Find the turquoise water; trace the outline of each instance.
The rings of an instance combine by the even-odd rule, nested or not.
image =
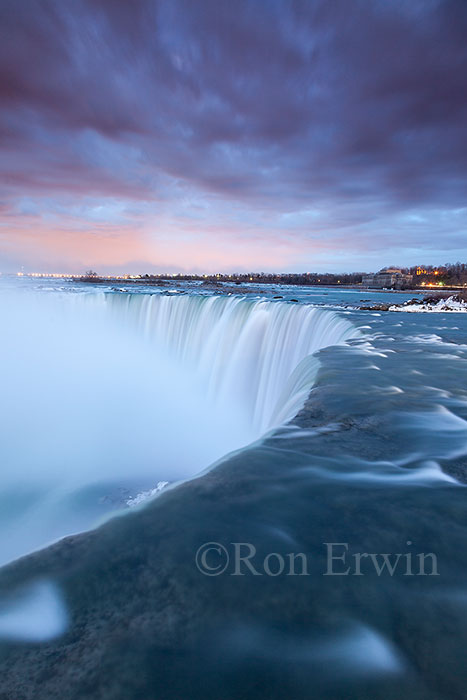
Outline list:
[[[467,321],[464,313],[410,314],[356,310],[361,299],[402,301],[413,296],[345,290],[292,289],[270,290],[269,294],[298,299],[298,303],[276,301],[280,308],[316,303],[334,307],[335,322],[351,323],[353,330],[340,344],[321,342],[314,356],[318,363],[306,401],[289,424],[269,427],[262,437],[230,454],[201,476],[160,492],[158,498],[94,531],[4,568],[0,580],[2,595],[12,608],[21,603],[18,591],[38,579],[51,581],[66,608],[67,629],[45,643],[3,641],[0,658],[10,672],[0,684],[7,697],[44,698],[250,698],[361,700],[404,698],[431,700],[465,698],[467,625],[467,574],[465,485],[467,481]],[[293,350],[300,322],[280,341]],[[46,619],[57,622],[41,597],[37,597]],[[179,425],[178,440],[185,440],[184,425]],[[119,304],[128,297],[119,291]]]

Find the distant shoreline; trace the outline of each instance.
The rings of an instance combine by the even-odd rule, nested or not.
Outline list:
[[[149,279],[125,279],[100,277],[95,279],[73,279],[74,282],[86,284],[119,284],[123,286],[148,286],[163,287],[186,284],[187,282],[196,283],[201,288],[209,290],[215,289],[221,292],[226,290],[238,292],[253,287],[298,287],[318,289],[350,289],[365,292],[415,294],[451,294],[467,289],[463,287],[419,287],[403,289],[371,288],[359,285],[339,284],[304,284],[289,282],[275,282],[257,281],[233,283],[226,281],[210,281],[175,279],[171,278]]]

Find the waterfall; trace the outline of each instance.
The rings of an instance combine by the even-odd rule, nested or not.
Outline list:
[[[0,294],[0,385],[2,389],[0,459],[0,527],[12,534],[0,543],[0,564],[66,534],[87,529],[111,510],[120,507],[138,493],[153,489],[160,480],[172,482],[193,476],[228,453],[249,444],[270,429],[292,418],[306,400],[320,363],[312,354],[321,348],[340,343],[357,334],[353,326],[341,315],[304,305],[230,297],[209,297],[184,295],[50,292]]]
[[[267,430],[293,418],[308,396],[319,364],[312,355],[321,348],[342,343],[356,334],[355,328],[345,319],[331,311],[324,311],[310,306],[234,297],[173,296],[154,294],[104,294],[105,303],[118,315],[122,314],[153,344],[164,348],[180,363],[202,378],[209,399],[220,407],[231,400],[240,404],[252,429],[252,436],[258,437]]]

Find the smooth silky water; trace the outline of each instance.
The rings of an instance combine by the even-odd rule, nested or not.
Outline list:
[[[5,396],[2,406],[3,495],[4,561],[70,532],[88,528],[114,508],[129,515],[113,518],[95,531],[66,540],[4,568],[0,580],[4,608],[0,609],[1,663],[5,663],[5,690],[23,698],[211,698],[323,698],[343,700],[408,699],[435,700],[465,697],[467,628],[466,476],[467,458],[467,318],[462,314],[392,314],[351,309],[347,292],[293,290],[298,303],[234,297],[93,292],[86,294],[52,292],[2,307],[2,316],[17,342],[2,337]],[[198,548],[211,540],[232,551],[232,542],[252,544],[258,574],[203,576],[194,563]],[[260,563],[269,554],[307,553],[307,576],[265,575]],[[136,510],[122,507],[122,500],[161,481],[182,482]],[[356,573],[353,554],[401,554],[395,573],[378,572],[368,556]],[[348,575],[328,576],[327,543],[342,543],[336,553],[349,552],[345,561],[335,560],[335,570]],[[438,575],[419,575],[417,554],[435,553]],[[412,554],[415,575],[407,574],[407,555]],[[309,302],[340,307],[339,311],[309,306]],[[215,468],[195,476],[217,459]]]
[[[8,292],[0,296],[2,339],[0,350],[0,382],[2,387],[0,460],[2,464],[0,525],[10,534],[0,542],[0,564],[63,536],[93,526],[99,516],[138,499],[138,492],[148,493],[161,482],[173,482],[193,476],[230,451],[245,446],[294,416],[307,398],[319,363],[312,355],[323,346],[343,342],[357,332],[347,320],[313,308],[237,298],[105,293],[65,293],[48,291]]]

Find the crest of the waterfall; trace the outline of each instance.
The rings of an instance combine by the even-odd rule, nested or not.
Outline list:
[[[151,491],[158,482],[190,478],[232,451],[244,447],[270,429],[295,416],[310,391],[319,364],[313,353],[321,348],[343,342],[357,332],[348,321],[332,312],[306,306],[230,297],[176,296],[145,294],[36,292],[0,295],[0,384],[2,388],[0,458],[0,526],[11,534],[0,543],[0,564],[43,545],[58,537],[89,528],[104,514],[122,505],[138,493]]]
[[[107,294],[106,301],[118,314],[122,313],[144,334],[148,341],[159,347],[163,346],[175,359],[201,379],[210,400],[221,409],[231,402],[239,406],[252,429],[252,436],[258,437],[266,431],[293,418],[305,401],[312,386],[319,364],[314,354],[322,348],[342,343],[356,335],[356,328],[342,316],[306,305],[231,297],[180,296],[131,294],[125,295]]]

